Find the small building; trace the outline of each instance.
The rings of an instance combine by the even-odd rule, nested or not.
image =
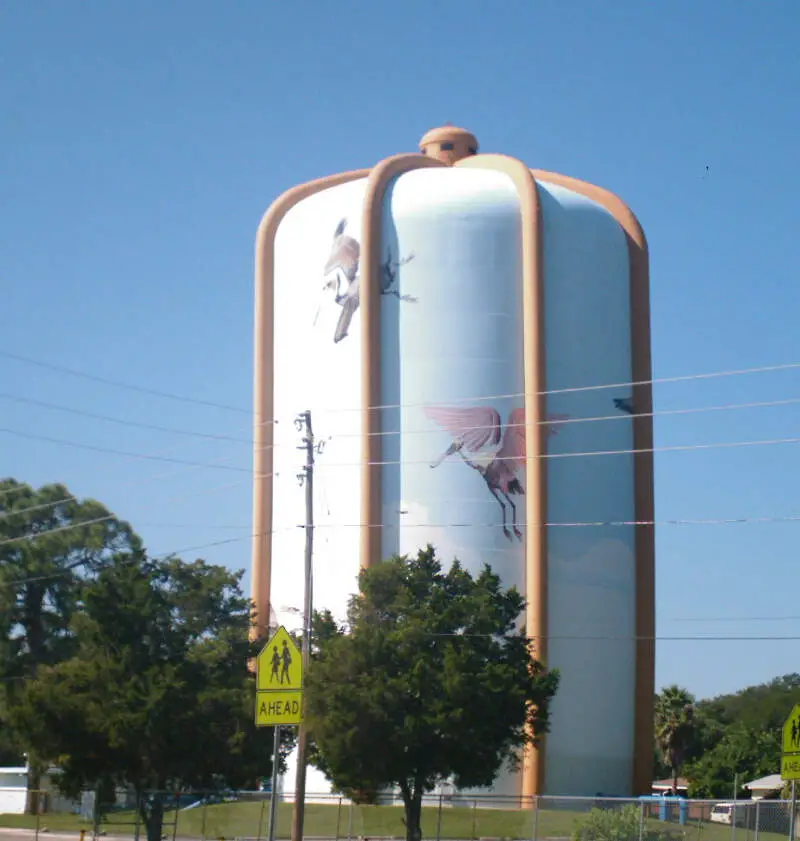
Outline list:
[[[0,767],[0,814],[22,814],[25,810],[27,791],[27,767]]]
[[[784,782],[780,774],[772,774],[749,782],[744,784],[744,788],[750,791],[752,800],[758,800],[770,797],[781,791],[783,787]]]
[[[673,780],[669,778],[653,781],[651,786],[652,794],[662,796],[669,795],[673,789]],[[686,778],[679,777],[677,783],[677,792],[678,796],[686,797],[688,793],[689,782]]]
[[[29,769],[27,765],[16,767],[0,767],[0,814],[25,814],[29,789],[28,779]],[[80,803],[64,797],[59,792],[54,783],[53,778],[59,774],[59,768],[48,768],[40,782],[40,790],[42,794],[39,805],[40,812],[80,812]]]

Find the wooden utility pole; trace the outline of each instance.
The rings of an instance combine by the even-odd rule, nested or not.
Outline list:
[[[306,411],[296,419],[297,430],[305,432],[301,448],[306,451],[306,462],[299,478],[305,489],[306,520],[305,527],[305,587],[303,617],[302,657],[303,675],[307,675],[310,656],[310,643],[313,603],[313,476],[316,447],[314,438],[310,411]],[[297,749],[297,763],[295,793],[291,835],[292,841],[303,841],[306,782],[306,758],[308,737],[306,723],[299,726]]]

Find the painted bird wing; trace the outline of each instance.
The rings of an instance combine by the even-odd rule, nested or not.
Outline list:
[[[570,415],[555,413],[548,413],[547,417],[549,422],[546,427],[547,437],[555,437],[560,431],[560,426],[562,422],[570,419]]]
[[[500,442],[501,428],[501,419],[499,413],[491,407],[453,407],[429,406],[425,408],[425,415],[451,434],[455,442],[462,444],[464,449],[470,452],[476,452],[488,444],[496,445]]]
[[[525,465],[526,451],[525,439],[526,429],[525,412],[524,408],[515,408],[510,413],[502,437],[502,444],[497,454],[498,459],[504,459],[510,462],[511,467],[521,467]]]
[[[359,306],[359,298],[356,296],[347,296],[342,303],[342,307],[334,334],[334,342],[337,343],[343,340],[348,334],[351,322],[354,315]]]
[[[340,267],[347,276],[349,280],[353,279],[357,273],[360,255],[360,245],[354,238],[346,235],[339,235],[333,241],[330,253],[324,268],[323,275],[327,275],[335,269]]]

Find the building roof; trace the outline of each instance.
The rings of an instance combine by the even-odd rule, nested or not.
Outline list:
[[[652,788],[656,789],[661,789],[666,788],[671,789],[674,781],[670,778],[666,779],[658,780],[652,782]],[[689,781],[685,778],[679,777],[677,781],[678,788],[686,789],[689,785]]]
[[[773,774],[745,783],[743,788],[769,791],[776,790],[782,787],[783,781],[780,774]]]

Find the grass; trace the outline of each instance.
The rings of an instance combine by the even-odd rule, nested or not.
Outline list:
[[[423,808],[422,826],[424,838],[461,839],[514,839],[529,841],[534,835],[534,814],[532,810],[476,809],[468,806],[444,807],[440,815],[437,805]],[[332,839],[405,837],[401,806],[350,806],[345,802],[339,807],[337,803],[325,804],[307,803],[305,818],[305,836]],[[175,831],[178,838],[209,839],[266,838],[269,816],[269,800],[214,805],[178,812]],[[666,830],[680,841],[732,841],[731,827],[696,821],[683,826],[648,819],[648,828],[654,831]],[[536,821],[536,837],[541,840],[568,837],[587,812],[540,808]],[[40,829],[45,827],[52,832],[77,832],[81,829],[91,829],[91,825],[77,815],[52,813],[39,817]],[[133,835],[136,816],[130,811],[110,814],[100,827],[109,835]],[[37,816],[19,815],[0,815],[0,827],[35,829]],[[281,803],[278,808],[277,838],[290,837],[292,803]],[[172,811],[166,815],[164,833],[171,840],[176,814]],[[785,835],[761,831],[758,841],[786,841]],[[736,832],[736,841],[753,841],[753,832],[740,828]]]

